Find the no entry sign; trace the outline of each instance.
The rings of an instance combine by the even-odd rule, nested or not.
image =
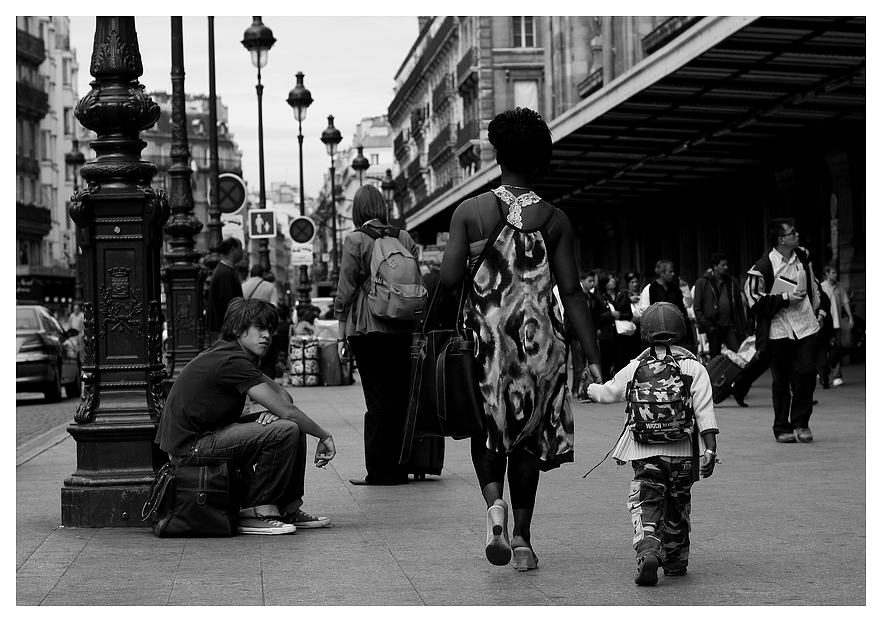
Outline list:
[[[238,212],[245,205],[246,199],[246,191],[244,181],[236,175],[231,173],[224,173],[219,175],[218,186],[218,207],[223,214],[233,214]]]
[[[301,244],[306,244],[311,242],[315,234],[316,230],[315,224],[311,218],[305,216],[301,216],[292,220],[289,229],[289,233],[294,242]]]

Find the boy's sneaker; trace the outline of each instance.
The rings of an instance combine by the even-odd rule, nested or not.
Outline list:
[[[279,519],[287,524],[292,525],[298,528],[308,529],[326,527],[330,525],[330,517],[314,516],[299,509],[294,512]]]
[[[651,554],[647,554],[637,559],[637,574],[635,577],[635,584],[643,586],[651,586],[658,583],[657,571],[659,564],[659,558],[655,555]]]
[[[834,378],[832,382],[832,386],[837,387],[837,386],[841,386],[843,384],[843,380],[840,378]]]
[[[680,568],[670,569],[664,568],[664,576],[684,576],[687,572],[687,568]]]
[[[282,522],[278,518],[270,517],[263,517],[259,518],[251,517],[240,517],[237,531],[242,534],[257,535],[280,535],[296,533],[296,526]]]

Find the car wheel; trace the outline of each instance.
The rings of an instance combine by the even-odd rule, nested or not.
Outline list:
[[[81,374],[80,365],[78,361],[77,368],[77,372],[74,381],[64,386],[66,395],[69,398],[75,398],[80,397],[81,393]]]
[[[62,388],[61,367],[60,363],[56,365],[53,381],[48,382],[44,391],[45,397],[48,402],[59,402],[62,398]]]

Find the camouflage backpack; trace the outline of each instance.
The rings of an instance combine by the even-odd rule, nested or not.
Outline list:
[[[682,375],[678,362],[668,347],[664,358],[657,358],[654,348],[650,348],[641,358],[626,392],[626,412],[628,419],[627,427],[631,430],[632,436],[636,442],[653,444],[677,442],[689,438],[693,431],[694,424],[694,414],[691,395],[691,377]]]

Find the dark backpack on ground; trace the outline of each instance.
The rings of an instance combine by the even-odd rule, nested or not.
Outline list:
[[[368,277],[365,283],[369,311],[376,317],[386,320],[420,320],[425,311],[427,300],[427,293],[417,259],[399,240],[399,229],[392,227],[385,231],[378,231],[368,227],[362,227],[357,229],[374,239]]]
[[[666,354],[660,359],[656,355],[653,347],[642,357],[626,390],[626,412],[628,416],[627,426],[636,442],[653,444],[660,443],[672,443],[690,438],[695,427],[694,414],[691,393],[691,377],[682,374],[678,363],[670,349],[666,347]]]

